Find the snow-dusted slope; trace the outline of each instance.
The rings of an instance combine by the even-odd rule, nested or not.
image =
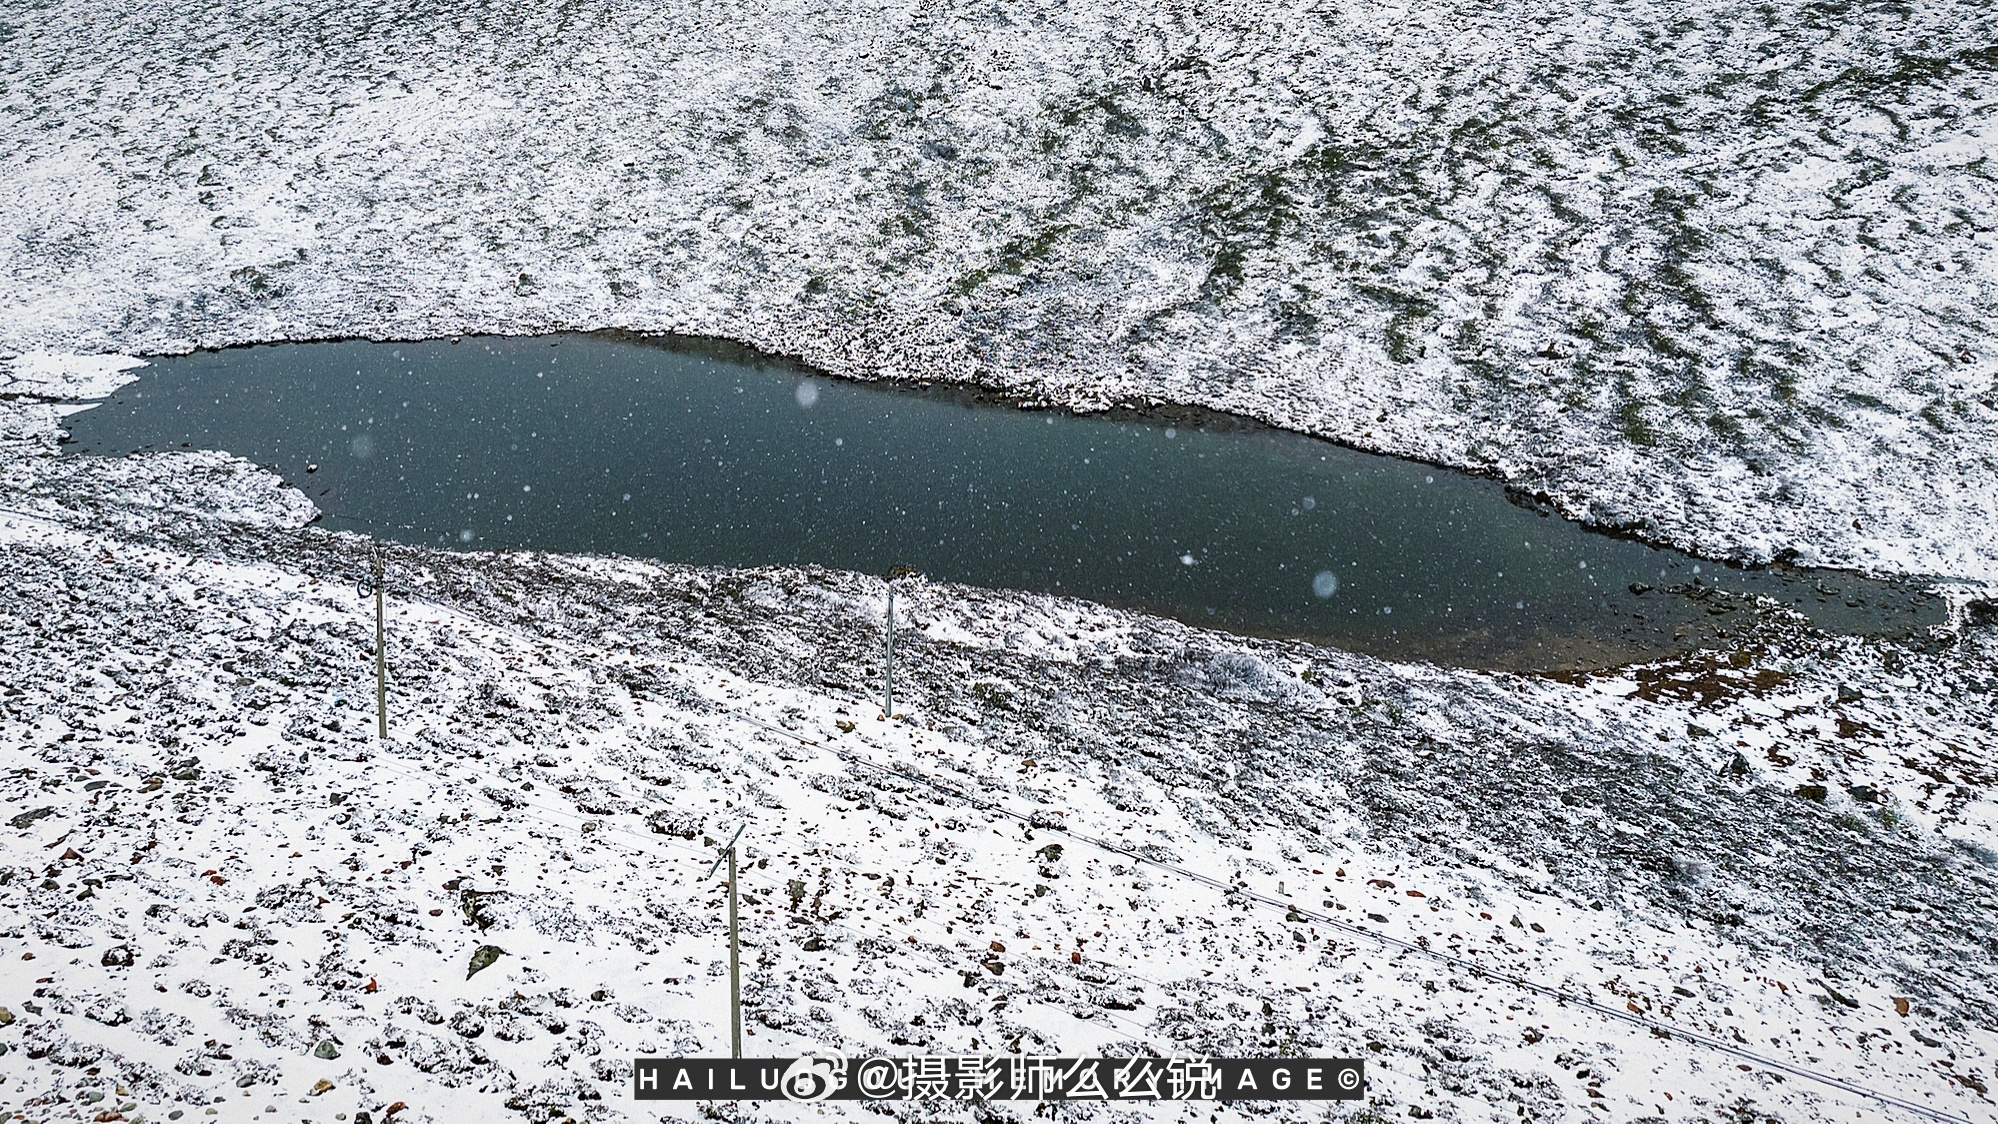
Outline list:
[[[966,378],[1081,406],[1160,399],[1210,404],[1372,448],[1497,471],[1581,516],[1705,551],[1988,579],[1998,575],[1997,218],[1990,168],[1998,21],[1976,0],[1907,5],[1690,2],[979,4],[775,0],[747,3],[226,4],[68,1],[0,9],[0,348],[138,352],[283,338],[616,326],[718,334],[796,353],[842,374]]]
[[[264,471],[216,452],[81,461],[53,456],[60,414],[121,378],[115,355],[282,338],[620,326],[717,334],[799,354],[844,375],[966,378],[1080,406],[1157,399],[1217,405],[1367,446],[1497,470],[1587,516],[1704,550],[1998,578],[1988,5],[881,5],[814,3],[358,6],[49,3],[0,7],[0,685],[0,1110],[38,1119],[347,1119],[619,1118],[628,1055],[724,1049],[720,925],[701,838],[748,820],[751,1050],[1282,1051],[1367,1056],[1375,1119],[1875,1119],[1889,1109],[1799,1069],[1975,1121],[1992,1116],[1998,649],[1987,605],[1938,638],[1906,645],[1778,635],[1740,650],[1573,684],[1429,669],[1228,637],[1048,598],[919,585],[906,599],[905,725],[874,721],[879,583],[850,575],[396,551],[392,624],[395,739],[374,746],[358,542],[306,528],[312,505]],[[1449,966],[1451,955],[1742,1051],[1731,1055]]]
[[[901,595],[900,724],[878,720],[880,580],[811,570],[697,571],[640,562],[392,550],[389,633],[393,739],[375,744],[364,540],[309,528],[310,504],[250,464],[195,452],[102,459],[53,456],[54,406],[0,399],[0,1047],[0,1104],[30,1120],[290,1119],[438,1121],[644,1118],[625,1094],[629,1056],[726,1050],[724,926],[703,840],[745,823],[748,1051],[1313,1054],[1367,1058],[1371,1119],[1839,1120],[1887,1118],[1883,1095],[1969,1121],[1990,1118],[1998,972],[1988,921],[1998,904],[1998,816],[1991,798],[1998,635],[1967,616],[1954,637],[1894,646],[1805,636],[1575,683],[1390,664],[1303,645],[1247,642],[1085,604],[914,582]],[[41,363],[43,391],[88,386],[103,370]]]

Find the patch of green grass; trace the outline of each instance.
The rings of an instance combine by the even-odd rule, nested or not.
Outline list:
[[[1025,265],[1046,259],[1065,234],[1074,229],[1073,224],[1057,224],[1033,235],[1016,237],[1001,247],[992,265],[968,273],[955,284],[955,291],[962,296],[967,296],[996,276],[1010,274],[1017,275]]]
[[[286,288],[275,274],[294,263],[284,262],[272,267],[270,272],[254,267],[243,267],[230,272],[231,280],[255,300],[271,300],[285,295]]]
[[[1390,358],[1397,363],[1413,363],[1417,357],[1422,326],[1432,317],[1436,309],[1432,301],[1387,286],[1361,283],[1354,286],[1356,292],[1388,310],[1389,319],[1383,333],[1384,345]]]
[[[1620,429],[1628,441],[1639,446],[1650,447],[1657,445],[1657,434],[1645,418],[1643,403],[1633,397],[1626,396],[1619,407],[1617,415]]]

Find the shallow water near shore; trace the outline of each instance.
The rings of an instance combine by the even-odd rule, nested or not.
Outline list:
[[[107,455],[180,447],[223,449],[272,467],[319,504],[327,526],[450,548],[624,554],[699,565],[811,564],[879,573],[903,564],[939,580],[1075,596],[1247,634],[1298,638],[1381,655],[1471,666],[1556,670],[1602,666],[1734,641],[1754,626],[1746,606],[1710,591],[1772,596],[1831,632],[1899,636],[1942,620],[1941,604],[1918,589],[1831,571],[1735,568],[1595,532],[1513,501],[1499,483],[1194,410],[1081,416],[1022,408],[954,389],[843,382],[730,344],[596,334],[381,343],[357,341],[259,346],[156,359],[107,403],[67,418],[73,452]]]

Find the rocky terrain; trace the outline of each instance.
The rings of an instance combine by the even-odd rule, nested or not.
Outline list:
[[[749,1052],[1314,1053],[1367,1059],[1367,1104],[1108,1109],[1171,1118],[1722,1121],[1992,1120],[1998,741],[1998,408],[1990,6],[1692,2],[1196,5],[534,2],[349,6],[53,0],[0,6],[0,1120],[537,1121],[798,1116],[734,1105],[637,1105],[625,1091],[632,1056],[726,1052],[725,936],[711,841],[744,827],[745,995]],[[1227,636],[1081,603],[914,581],[903,592],[902,719],[880,716],[882,579],[810,570],[702,571],[636,560],[390,550],[388,740],[376,741],[366,542],[313,527],[313,505],[274,476],[217,451],[60,458],[61,417],[113,388],[137,357],[249,342],[602,328],[718,336],[801,357],[837,376],[967,381],[1070,407],[1206,405],[1367,448],[1491,473],[1581,519],[1701,552],[1949,581],[1950,623],[1906,642],[1830,637],[1781,619],[1683,660],[1556,678],[1459,671]],[[919,1105],[907,1119],[1025,1119],[1025,1106]]]
[[[724,894],[706,872],[713,841],[741,826],[748,1052],[1319,1053],[1368,1059],[1370,1118],[1776,1120],[1989,1118],[1998,982],[1990,917],[1998,901],[1998,809],[1991,800],[1998,637],[1984,603],[1961,599],[1951,626],[1915,643],[1864,641],[1768,628],[1754,646],[1565,680],[1398,665],[1299,644],[1247,641],[1079,603],[910,581],[900,594],[899,721],[880,719],[882,580],[814,570],[699,571],[641,561],[390,549],[387,614],[390,740],[376,742],[366,541],[311,528],[311,505],[256,467],[209,452],[59,458],[55,398],[104,388],[111,363],[41,364],[8,384],[0,520],[4,866],[0,866],[1,1101],[21,1119],[649,1119],[626,1091],[631,1056],[727,1051]],[[966,1110],[928,1105],[904,1116],[961,1118]]]
[[[748,6],[614,0],[371,6],[65,1],[0,9],[0,351],[153,354],[251,341],[617,328],[731,337],[850,376],[968,380],[1078,407],[1159,401],[1214,406],[1367,448],[1496,473],[1579,517],[1706,553],[1982,580],[1998,577],[1998,205],[1990,165],[1998,20],[1985,3],[1756,5],[1728,0],[1454,3],[977,4],[762,0]]]

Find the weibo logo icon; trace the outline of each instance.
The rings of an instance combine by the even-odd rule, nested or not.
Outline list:
[[[785,1098],[790,1101],[811,1102],[824,1100],[844,1086],[848,1064],[842,1055],[835,1054],[830,1057],[801,1057],[791,1063],[781,1080],[780,1087]]]

